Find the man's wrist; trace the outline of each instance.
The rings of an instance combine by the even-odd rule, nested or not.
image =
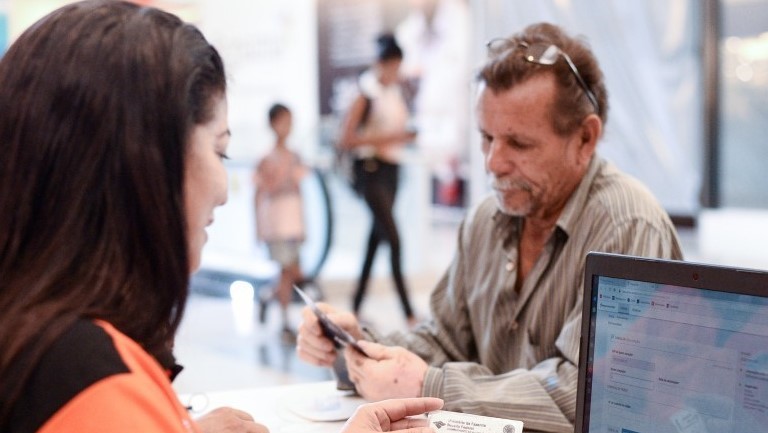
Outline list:
[[[442,398],[443,394],[443,378],[444,374],[442,369],[430,366],[427,370],[425,374],[422,389],[422,397],[435,397]]]

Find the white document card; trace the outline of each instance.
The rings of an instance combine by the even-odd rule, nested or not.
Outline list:
[[[437,433],[523,433],[523,422],[521,421],[490,417],[461,413],[446,411],[435,411],[429,413],[428,417],[430,425]]]

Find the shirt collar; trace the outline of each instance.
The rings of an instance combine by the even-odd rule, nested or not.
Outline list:
[[[579,223],[578,220],[582,210],[586,204],[591,186],[596,175],[603,163],[603,159],[594,154],[585,173],[578,186],[567,202],[557,221],[556,225],[568,235],[574,231]]]
[[[178,374],[182,371],[183,368],[184,367],[176,363],[176,359],[171,350],[167,350],[159,354],[155,357],[158,362],[166,372],[168,374],[170,381],[173,381]]]

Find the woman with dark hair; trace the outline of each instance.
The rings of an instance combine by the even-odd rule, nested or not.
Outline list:
[[[353,312],[358,314],[366,291],[376,251],[382,240],[390,245],[390,260],[392,275],[408,325],[415,325],[415,318],[401,270],[401,247],[399,235],[393,212],[399,179],[399,163],[403,147],[414,139],[416,134],[407,128],[409,113],[399,83],[399,71],[404,54],[392,34],[383,34],[377,40],[377,58],[375,64],[360,76],[359,83],[360,92],[353,102],[344,120],[339,146],[355,154],[353,172],[355,187],[362,196],[371,211],[372,225],[368,239],[366,252],[357,288],[353,300]]]
[[[216,411],[194,423],[170,386],[170,377],[177,371],[171,351],[187,298],[190,272],[197,270],[214,208],[227,201],[227,180],[223,164],[229,139],[224,68],[219,54],[194,27],[165,12],[124,2],[96,0],[66,6],[46,16],[20,36],[0,62],[0,265],[0,431],[27,432],[108,432],[267,431],[247,414],[230,408]],[[362,408],[347,428],[378,424],[376,416],[384,413],[402,417],[440,404],[433,401],[402,401]]]

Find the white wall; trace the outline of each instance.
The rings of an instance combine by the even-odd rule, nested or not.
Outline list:
[[[229,155],[236,160],[251,162],[268,149],[272,143],[266,119],[268,107],[278,100],[288,105],[294,112],[294,133],[291,140],[301,154],[311,154],[316,147],[318,122],[317,37],[316,0],[163,0],[140,2],[165,9],[199,26],[211,43],[219,49],[228,71],[229,86],[230,126],[233,133]],[[70,0],[0,0],[0,11],[5,7],[9,12],[9,32],[11,41],[37,20],[58,7],[74,2]]]

